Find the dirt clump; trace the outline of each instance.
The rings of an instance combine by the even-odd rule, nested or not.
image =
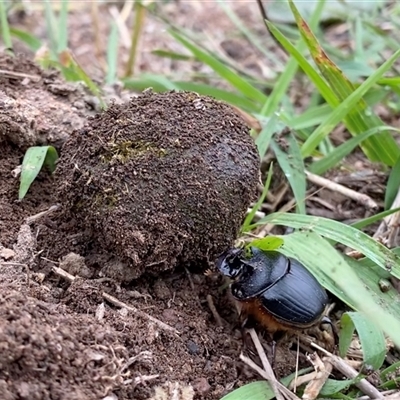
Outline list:
[[[128,281],[138,277],[145,271],[155,272],[171,269],[178,265],[206,267],[235,240],[246,210],[255,196],[255,191],[259,178],[259,157],[247,127],[229,106],[211,98],[188,92],[172,92],[157,94],[148,91],[124,104],[114,104],[105,112],[90,119],[85,128],[76,131],[64,145],[56,174],[60,182],[59,197],[64,209],[63,221],[75,221],[75,229],[85,233],[84,240],[86,248],[78,253],[87,255],[94,247],[97,254],[87,259],[93,266],[100,256],[104,274],[123,281]]]

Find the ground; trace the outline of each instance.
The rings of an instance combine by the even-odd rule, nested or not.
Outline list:
[[[0,56],[0,69],[11,73],[0,75],[0,125],[1,129],[0,144],[0,268],[0,346],[3,360],[0,364],[0,390],[5,400],[12,399],[149,399],[190,398],[219,399],[234,388],[259,378],[238,359],[242,346],[235,308],[222,289],[222,277],[215,274],[195,274],[180,268],[151,277],[145,277],[123,286],[107,279],[87,279],[90,273],[80,255],[72,254],[65,259],[50,257],[43,242],[56,240],[57,211],[33,220],[28,219],[56,205],[54,177],[43,171],[31,188],[25,200],[18,201],[18,171],[26,148],[35,143],[51,143],[60,151],[62,144],[73,129],[80,128],[95,111],[95,101],[83,89],[63,82],[55,72],[42,72],[28,60],[19,55],[17,61],[5,56]],[[356,155],[349,162],[354,168],[336,173],[335,179],[364,192],[381,202],[387,175]],[[372,211],[339,195],[334,196],[326,190],[321,190],[306,203],[310,214],[325,216],[339,220],[348,221],[369,215]],[[285,376],[294,370],[296,354],[288,340],[278,348],[275,366],[278,376]],[[279,199],[280,183],[276,179],[263,211],[268,212],[290,204],[291,197],[288,191]],[[225,38],[223,48],[240,63],[250,62],[240,38]],[[93,66],[91,61],[90,47],[82,46],[81,61],[85,66]],[[152,69],[151,59],[147,52],[143,52],[140,70]],[[213,22],[199,16],[190,22],[192,28],[200,28],[196,24]],[[79,42],[87,24],[71,35],[71,41]],[[181,17],[190,13],[188,2],[180,5]],[[59,275],[57,266],[77,277]],[[309,185],[309,193],[314,193],[319,188]],[[257,17],[254,11],[248,17],[251,22]],[[146,41],[157,40],[147,32]],[[214,305],[221,319],[215,319]],[[200,10],[206,15],[214,14],[209,10]],[[256,64],[249,63],[248,68],[259,68]],[[90,18],[83,12],[79,18]],[[244,15],[249,11],[242,7]],[[174,5],[169,5],[172,14]]]

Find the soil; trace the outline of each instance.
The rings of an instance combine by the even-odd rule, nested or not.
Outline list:
[[[0,339],[3,363],[0,367],[0,382],[2,399],[98,399],[113,395],[120,399],[171,398],[171,393],[181,393],[179,398],[218,399],[235,387],[256,378],[238,359],[242,346],[240,334],[236,328],[237,318],[233,305],[221,289],[222,279],[219,275],[194,274],[180,268],[151,277],[147,276],[122,287],[112,279],[87,279],[91,274],[81,255],[71,254],[63,259],[49,259],[44,242],[55,243],[57,232],[54,226],[59,211],[33,220],[28,218],[47,210],[57,202],[55,177],[42,171],[22,201],[18,201],[18,174],[13,172],[21,164],[26,146],[33,144],[42,143],[47,132],[60,130],[53,121],[58,121],[59,106],[52,108],[52,104],[68,103],[68,97],[50,92],[47,79],[58,82],[59,78],[55,72],[44,73],[27,60],[11,60],[4,55],[0,60],[0,69],[40,77],[33,85],[39,96],[53,96],[48,109],[40,109],[47,118],[47,131],[32,123],[18,108],[3,108],[2,121],[8,124],[12,117],[19,122],[15,130],[3,130],[0,154],[0,173],[2,185],[0,193],[0,258],[1,293],[0,300]],[[22,101],[26,92],[25,82],[14,76],[3,76],[1,82],[5,96]],[[287,374],[287,365],[295,365],[295,353],[283,345],[278,352],[276,366],[278,373]],[[53,269],[57,266],[77,276],[73,283],[61,278]],[[209,308],[210,295],[222,319],[222,326],[218,325]],[[84,108],[84,112],[73,114],[83,124],[93,110]],[[179,333],[175,333],[155,323],[152,317],[160,320]],[[114,296],[124,304],[107,301],[107,294]],[[62,137],[54,141],[46,139],[58,147]],[[132,306],[141,311],[135,313],[127,309]]]
[[[58,150],[74,129],[81,129],[96,109],[96,101],[80,86],[67,84],[53,71],[43,72],[27,59],[20,56],[16,59],[0,55],[0,69],[11,73],[0,73],[0,314],[0,393],[3,400],[36,399],[118,400],[143,399],[218,399],[235,388],[259,378],[238,359],[243,345],[237,325],[238,317],[233,305],[222,288],[222,277],[214,274],[195,274],[180,268],[140,278],[124,286],[108,278],[93,279],[93,271],[85,262],[79,235],[74,231],[68,241],[58,236],[60,210],[37,219],[32,223],[26,219],[47,210],[59,201],[55,192],[55,179],[45,171],[40,174],[23,201],[18,201],[18,170],[27,147],[33,144],[53,143]],[[201,14],[193,11],[197,3],[183,2],[177,5],[179,15],[199,31],[206,23],[213,32],[218,28],[219,44],[241,67],[257,70],[262,79],[270,75],[270,68],[259,70],[265,63],[254,50],[252,59],[243,55],[248,49],[248,41],[232,34],[232,24],[220,32],[224,20],[215,10],[203,9]],[[381,206],[387,175],[357,153],[346,160],[343,170],[331,177],[372,197]],[[370,215],[371,211],[340,195],[308,185],[307,213],[349,222]],[[90,40],[88,14],[77,11],[70,20],[71,46],[78,51],[78,59],[91,75],[90,66],[95,64],[97,75],[100,69],[93,61],[93,46],[86,45],[79,49],[83,37]],[[275,370],[278,376],[286,376],[295,369],[296,355],[290,340],[284,340],[277,348]],[[293,199],[287,189],[281,197],[283,180],[275,179],[270,197],[261,210],[267,213],[283,208]],[[154,49],[154,42],[160,43],[160,26],[153,22],[146,25],[144,47]],[[161,72],[155,57],[148,51],[141,54],[137,70]],[[238,2],[237,6],[262,34],[265,29],[259,15],[245,3]],[[55,267],[59,267],[75,276],[75,280],[60,276]],[[45,29],[30,16],[23,21],[23,29],[29,21],[37,29]],[[217,321],[209,305],[211,299],[220,316],[222,325]],[[161,67],[176,71],[178,65],[164,61]],[[182,51],[169,40],[167,48],[172,51]],[[157,318],[180,334],[160,325],[151,318]],[[59,253],[49,248],[48,243],[58,243]],[[301,351],[300,366],[308,366]],[[194,70],[190,66],[182,73],[187,75]],[[114,302],[110,295],[121,302]]]

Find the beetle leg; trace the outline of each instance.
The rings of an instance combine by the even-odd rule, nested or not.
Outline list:
[[[321,319],[320,324],[320,325],[325,324],[329,324],[331,328],[333,334],[334,340],[334,344],[337,345],[339,341],[339,339],[338,332],[336,327],[332,322],[329,317],[325,316]]]

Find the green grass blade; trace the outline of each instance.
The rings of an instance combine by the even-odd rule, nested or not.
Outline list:
[[[107,67],[106,84],[111,85],[116,82],[117,78],[118,58],[118,39],[119,41],[118,28],[116,22],[111,23],[111,29],[110,34],[108,39],[107,54]]]
[[[391,172],[386,186],[385,199],[385,209],[388,210],[392,205],[398,192],[400,185],[400,156],[399,158],[393,167]]]
[[[247,97],[260,103],[264,104],[267,98],[262,92],[252,85],[246,80],[241,77],[209,53],[203,50],[192,42],[176,31],[169,29],[168,32],[179,42],[183,45],[200,61],[208,65],[220,76]]]
[[[292,56],[286,65],[285,69],[278,79],[269,97],[262,108],[261,114],[265,116],[271,116],[276,111],[296,73],[298,69],[298,63],[292,53],[289,52]],[[325,4],[325,0],[323,0],[318,2],[311,18],[311,26],[317,26]],[[305,44],[301,39],[297,46],[299,55],[306,48]],[[269,21],[265,21],[267,27],[271,34],[275,35],[271,28],[276,29]]]
[[[40,146],[34,147],[29,147],[25,154],[22,165],[22,169],[20,179],[19,196],[19,200],[23,199],[28,191],[31,185],[36,178],[43,166],[48,166],[51,172],[54,172],[55,168],[55,163],[58,158],[57,150],[52,146],[46,146],[38,147]]]
[[[386,271],[389,271],[395,277],[400,278],[400,258],[383,245],[370,237],[366,234],[352,227],[339,222],[325,218],[297,214],[283,213],[274,213],[263,218],[252,226],[264,225],[268,223],[279,225],[289,226],[293,228],[311,231],[315,232],[322,236],[340,243],[360,252],[373,261]]]
[[[11,38],[10,29],[8,22],[7,16],[6,3],[1,0],[0,3],[0,17],[1,31],[5,48],[11,50],[13,47]]]
[[[47,33],[47,37],[49,38],[50,44],[50,49],[53,59],[56,60],[57,58],[57,37],[58,37],[56,25],[56,20],[52,7],[51,2],[48,0],[44,0],[45,10],[45,17]]]
[[[377,71],[366,80],[362,84],[337,106],[328,118],[312,134],[302,147],[302,153],[304,157],[311,155],[314,150],[319,144],[335,127],[343,119],[354,109],[365,94],[377,81],[381,76],[391,68],[393,64],[400,55],[400,50],[394,54],[383,64],[379,67]],[[379,160],[389,165],[393,165],[395,160],[400,154],[400,150],[397,144],[391,136],[387,133],[383,132],[378,140],[372,142],[376,148],[376,156],[372,156],[372,153],[367,154],[376,161]],[[377,127],[376,124],[367,125],[362,119],[358,118],[363,127],[360,129],[359,134],[368,130],[372,127]],[[364,109],[364,116],[368,112],[367,108]],[[382,122],[378,127],[384,125]],[[354,114],[359,117],[361,114]],[[393,141],[393,144],[387,143]],[[381,156],[378,157],[378,151]],[[372,136],[369,140],[373,140]]]
[[[11,35],[24,42],[34,53],[42,47],[42,43],[41,40],[27,32],[15,28],[11,28],[10,31]]]
[[[366,218],[351,224],[351,226],[357,229],[362,229],[394,213],[400,211],[400,208],[396,208],[394,209],[390,209]]]
[[[341,357],[345,357],[353,339],[354,330],[356,330],[360,341],[363,354],[364,365],[371,366],[374,370],[378,370],[383,364],[387,352],[386,347],[385,338],[382,331],[376,325],[371,323],[364,315],[358,312],[346,312],[341,319],[341,327],[339,347]]]
[[[340,106],[340,111],[334,110],[343,118],[347,116],[347,126],[353,135],[359,134],[371,128],[383,125],[383,123],[366,104],[362,97],[372,85],[374,85],[391,66],[400,54],[399,50],[373,74],[356,90],[354,86],[337,66],[332,61],[327,55],[320,45],[310,28],[301,16],[296,7],[293,0],[289,0],[290,7],[295,17],[297,24],[302,36],[305,41],[316,64],[329,84],[331,89],[342,102]],[[389,133],[384,133],[378,138],[373,136],[368,139],[362,144],[362,148],[366,155],[373,161],[380,161],[392,166],[400,154],[400,148]],[[313,150],[318,146],[324,136],[330,133],[333,128],[332,123],[337,120],[333,118],[321,126],[303,146],[302,152],[304,156],[310,155]],[[345,106],[342,104],[346,102]]]
[[[285,131],[289,133],[285,135],[284,134],[276,135],[274,139],[271,143],[271,146],[277,158],[277,160],[281,168],[289,182],[296,200],[296,208],[298,213],[302,214],[306,214],[305,202],[306,192],[306,180],[304,164],[298,144],[294,136],[290,131]]]
[[[277,115],[273,114],[271,118],[268,121],[263,127],[261,131],[255,141],[259,153],[261,158],[263,158],[270,144],[272,137],[274,133],[279,132],[285,127],[278,119]]]
[[[270,184],[272,178],[273,168],[273,163],[271,163],[267,177],[266,183],[265,184],[261,195],[256,203],[246,217],[241,229],[242,232],[246,232],[248,229],[250,225],[253,220],[254,216],[259,209],[263,203],[268,192]]]
[[[342,160],[354,150],[360,143],[369,137],[376,134],[381,132],[393,130],[399,132],[400,130],[389,126],[383,126],[379,127],[373,128],[363,133],[348,140],[341,145],[336,148],[330,153],[326,156],[315,162],[310,165],[309,170],[315,174],[321,175],[327,171],[331,168],[335,167]],[[400,185],[400,179],[399,182]]]
[[[179,53],[165,50],[161,49],[157,49],[159,50],[155,50],[151,51],[151,54],[153,54],[159,57],[170,58],[168,59],[179,61],[191,61],[193,57],[189,56]]]
[[[61,8],[60,10],[58,26],[59,26],[58,33],[57,53],[61,53],[63,51],[67,49],[68,45],[68,25],[67,27],[68,19],[68,10],[69,0],[62,0],[61,4]]]

